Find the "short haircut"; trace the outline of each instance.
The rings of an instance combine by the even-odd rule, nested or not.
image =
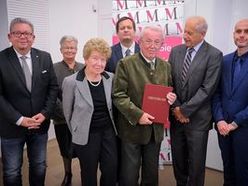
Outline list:
[[[66,35],[62,37],[60,41],[60,43],[61,49],[62,47],[64,43],[64,42],[69,41],[73,41],[77,44],[75,45],[78,45],[78,41],[76,37],[70,35]]]
[[[117,34],[119,30],[119,26],[122,21],[129,20],[131,21],[135,32],[136,30],[136,26],[134,20],[132,18],[125,16],[123,17],[122,17],[117,21],[116,26],[116,32]]]
[[[9,31],[12,32],[13,30],[14,25],[17,24],[27,24],[31,27],[32,31],[33,34],[34,30],[34,27],[32,23],[26,19],[24,18],[16,17],[18,18],[15,18],[11,21]]]
[[[161,37],[162,41],[164,38],[164,34],[162,28],[158,26],[156,26],[150,25],[152,26],[148,26],[144,27],[140,33],[140,39],[142,39],[146,31],[147,33],[147,30],[151,30],[155,31],[159,33],[161,33]]]
[[[84,59],[88,59],[93,51],[97,51],[98,52],[104,56],[105,56],[107,60],[111,55],[111,49],[109,45],[104,39],[100,38],[93,38],[89,40],[88,40],[84,46],[83,51],[83,57]]]

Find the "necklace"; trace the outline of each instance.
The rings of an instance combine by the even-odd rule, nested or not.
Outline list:
[[[88,80],[88,81],[92,86],[97,87],[99,84],[100,86],[101,80],[96,83],[91,82],[93,81]]]

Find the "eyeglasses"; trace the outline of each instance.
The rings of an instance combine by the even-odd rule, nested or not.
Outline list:
[[[78,47],[62,47],[62,49],[69,51],[69,50],[73,50],[73,51],[78,49],[76,48]]]
[[[150,45],[154,44],[154,46],[159,47],[160,47],[160,46],[162,42],[159,40],[153,40],[155,41],[151,40],[143,40],[143,42],[148,46],[152,46]]]
[[[16,37],[21,38],[19,37],[23,36],[27,38],[31,38],[33,35],[33,33],[27,32],[22,32],[16,31],[18,32],[12,32],[10,33]]]

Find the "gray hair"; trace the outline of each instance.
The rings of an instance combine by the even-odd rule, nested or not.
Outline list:
[[[140,34],[140,39],[142,39],[144,35],[147,31],[147,30],[151,30],[157,32],[161,34],[161,39],[164,40],[164,33],[161,27],[157,26],[147,26],[143,28]]]
[[[202,33],[206,33],[208,28],[208,25],[204,17],[200,16],[195,16],[191,17],[188,19],[192,19],[196,21],[196,25],[195,28],[197,32]]]
[[[13,30],[14,25],[22,23],[20,24],[28,24],[31,28],[33,33],[34,31],[34,27],[32,23],[26,19],[24,18],[16,17],[18,18],[15,18],[11,21],[10,26],[10,32],[14,31]]]
[[[77,44],[75,45],[78,45],[78,41],[76,37],[70,35],[67,35],[63,36],[60,40],[60,46],[63,47],[61,46],[65,43],[63,42],[69,41],[73,41]]]

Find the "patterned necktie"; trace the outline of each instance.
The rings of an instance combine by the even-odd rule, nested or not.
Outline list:
[[[27,56],[26,58],[26,56],[22,56],[20,57],[22,64],[22,68],[25,76],[26,84],[27,89],[31,92],[32,82],[32,77],[31,72],[26,61]]]
[[[182,75],[182,82],[184,82],[186,78],[187,73],[189,69],[191,62],[191,57],[192,57],[191,55],[194,50],[194,48],[188,48],[187,51],[187,53],[185,57],[183,66]]]
[[[131,50],[129,49],[127,49],[125,53],[125,57],[130,55],[131,54]]]

